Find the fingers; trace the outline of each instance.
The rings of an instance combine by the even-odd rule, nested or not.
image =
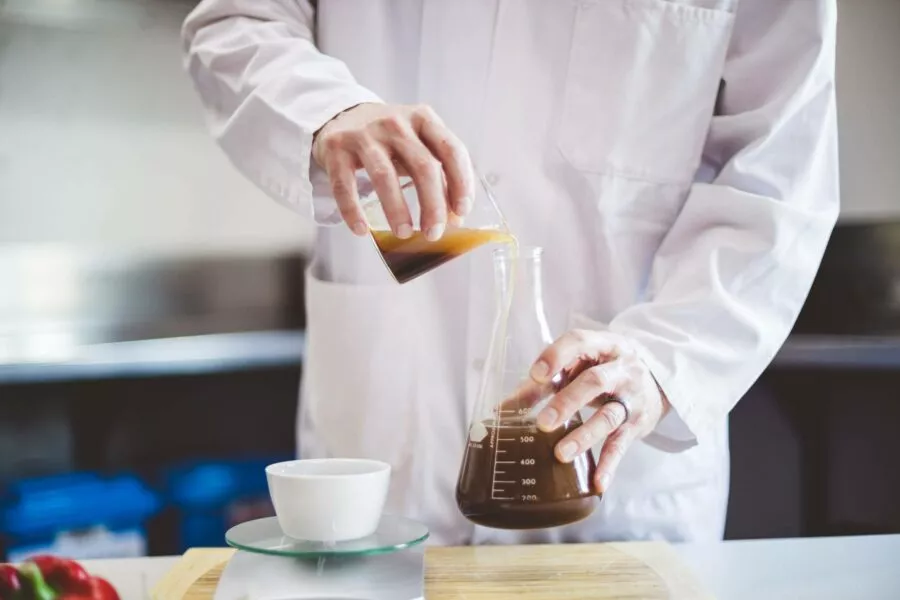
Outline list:
[[[621,402],[611,401],[605,404],[582,425],[562,439],[557,445],[555,451],[557,458],[563,462],[567,462],[610,437],[618,434],[619,429],[626,423],[627,412]]]
[[[536,361],[531,370],[531,378],[540,383],[544,383],[571,364],[587,356],[594,362],[601,362],[619,355],[620,349],[616,341],[600,332],[580,330],[573,330],[566,333],[545,349]]]
[[[537,418],[537,426],[544,431],[552,431],[573,417],[576,412],[599,397],[606,395],[613,395],[626,384],[627,380],[617,362],[613,361],[592,367],[584,371],[573,381],[560,390],[540,413]]]
[[[423,143],[416,138],[396,139],[392,147],[404,166],[405,170],[414,181],[418,194],[421,213],[420,226],[426,238],[430,241],[435,241],[441,237],[446,227],[447,219],[447,208],[444,189],[443,173],[440,163]]]
[[[368,228],[365,217],[360,206],[353,157],[349,153],[341,151],[329,153],[326,169],[337,205],[344,221],[355,234],[361,236],[367,234]]]
[[[428,106],[396,106],[373,103],[363,103],[342,113],[320,128],[313,145],[314,160],[327,166],[334,193],[346,221],[355,231],[364,233],[365,219],[360,207],[356,182],[349,179],[360,165],[367,170],[394,234],[402,238],[411,236],[413,225],[409,209],[399,188],[398,172],[410,176],[417,190],[421,216],[419,224],[426,239],[434,241],[442,236],[448,223],[459,224],[461,216],[467,213],[474,195],[474,170],[465,147]]]
[[[413,234],[412,219],[406,203],[402,195],[396,170],[388,154],[383,147],[374,142],[363,145],[359,154],[362,163],[367,172],[383,208],[385,216],[395,235],[401,239],[407,239]]]
[[[609,488],[616,471],[623,457],[633,442],[637,439],[636,428],[627,424],[620,427],[611,435],[607,439],[602,448],[594,477],[594,487],[600,494],[605,493]],[[619,405],[617,403],[610,403],[605,406]]]
[[[561,337],[545,350],[532,367],[531,378],[537,387],[558,390],[537,417],[537,426],[544,431],[557,429],[572,418],[578,411],[589,404],[601,406],[587,421],[564,435],[554,450],[557,460],[568,462],[599,444],[603,444],[593,483],[600,493],[607,491],[622,457],[634,441],[650,433],[665,413],[668,403],[656,380],[630,340],[610,332],[574,330]]]
[[[475,181],[474,170],[468,153],[464,145],[427,107],[418,113],[418,118],[412,122],[418,126],[418,133],[421,139],[435,157],[441,162],[447,182],[447,198],[450,208],[457,217],[464,217],[470,212],[475,192]]]

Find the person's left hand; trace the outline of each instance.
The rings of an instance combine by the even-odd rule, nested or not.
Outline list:
[[[633,442],[649,434],[671,407],[646,364],[639,358],[631,343],[624,337],[605,331],[572,330],[558,339],[543,352],[531,369],[531,378],[543,387],[557,377],[561,380],[554,396],[537,416],[538,427],[545,431],[552,431],[571,418],[579,410],[589,405],[600,408],[586,422],[563,438],[556,447],[557,459],[567,462],[599,443],[603,443],[593,485],[600,494],[606,492],[622,457]]]

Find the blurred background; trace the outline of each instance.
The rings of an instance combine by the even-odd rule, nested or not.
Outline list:
[[[180,59],[179,26],[195,2],[184,0],[0,0],[0,555],[13,560],[45,549],[81,558],[172,554],[193,546],[219,545],[229,524],[270,513],[262,465],[293,454],[297,389],[303,366],[303,271],[312,231],[308,224],[263,196],[232,169],[208,135]],[[732,414],[732,490],[728,538],[790,537],[900,531],[900,307],[900,0],[840,0],[838,67],[843,214],[804,312],[777,360]]]

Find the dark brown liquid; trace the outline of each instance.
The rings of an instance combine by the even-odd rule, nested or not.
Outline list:
[[[552,432],[543,433],[532,424],[512,421],[503,421],[496,426],[492,421],[482,422],[488,433],[480,442],[469,438],[457,489],[457,503],[463,515],[476,524],[499,529],[533,529],[561,526],[579,521],[592,514],[596,503],[592,482],[596,465],[590,452],[583,454],[570,463],[562,463],[554,456],[554,448],[565,435],[582,423],[574,420]]]
[[[467,252],[490,242],[512,242],[512,236],[496,230],[455,229],[450,227],[439,240],[432,242],[427,240],[422,232],[416,231],[409,239],[400,239],[388,231],[373,231],[372,235],[386,265],[399,283],[405,283]]]

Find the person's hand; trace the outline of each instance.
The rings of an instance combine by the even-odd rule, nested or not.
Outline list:
[[[587,406],[599,406],[599,410],[582,425],[561,439],[555,450],[558,459],[566,463],[599,443],[603,443],[593,484],[599,493],[607,491],[620,461],[632,443],[649,434],[671,407],[649,369],[639,357],[627,339],[609,332],[582,330],[573,330],[562,336],[546,349],[531,368],[531,379],[544,388],[558,377],[556,394],[537,416],[538,427],[545,431],[552,431],[571,418],[580,409]]]
[[[317,133],[312,148],[313,158],[328,174],[333,193],[344,221],[356,235],[366,235],[368,226],[360,205],[355,176],[356,169],[365,168],[394,234],[403,239],[410,237],[413,231],[412,218],[401,193],[398,176],[409,175],[415,184],[420,204],[420,226],[427,239],[432,241],[441,237],[448,221],[462,218],[469,212],[474,196],[474,172],[465,146],[445,125],[430,107],[364,103],[343,112],[324,125]]]

